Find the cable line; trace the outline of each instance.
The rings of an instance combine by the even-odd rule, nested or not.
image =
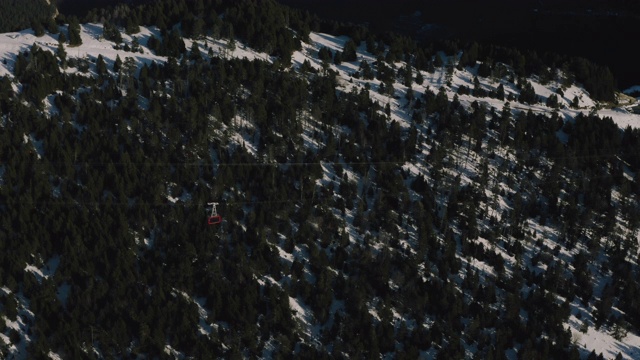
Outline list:
[[[281,166],[302,166],[325,165],[330,165],[334,164],[343,165],[391,165],[404,164],[409,162],[400,160],[398,161],[376,161],[346,162],[327,161],[311,162],[287,162],[281,163],[277,162],[271,163],[218,163],[196,162],[111,162],[77,162],[70,164],[59,162],[50,162],[46,163],[59,166],[95,166],[95,167],[112,165],[119,166],[129,165],[138,166],[192,166],[223,167],[258,167]]]

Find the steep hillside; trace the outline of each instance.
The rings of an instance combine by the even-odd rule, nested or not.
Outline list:
[[[422,40],[426,43],[445,40],[463,43],[469,41],[519,48],[523,51],[532,50],[541,54],[550,52],[580,56],[612,69],[619,87],[626,88],[640,84],[640,74],[636,66],[634,48],[629,46],[629,39],[640,35],[640,29],[637,25],[640,14],[640,7],[637,2],[620,0],[616,1],[596,0],[592,1],[564,0],[549,1],[529,0],[514,1],[510,0],[424,0],[386,1],[344,0],[340,1],[278,0],[283,3],[300,8],[340,21],[366,23],[379,30],[394,30]]]
[[[619,95],[617,104],[594,100],[571,72],[555,64],[544,74],[521,73],[515,64],[469,59],[469,51],[421,49],[406,39],[368,34],[358,37],[320,32],[313,19],[269,1],[186,6],[159,3],[105,17],[102,23],[64,24],[57,32],[36,36],[32,29],[0,35],[0,316],[0,356],[20,358],[280,358],[358,357],[463,359],[468,358],[639,358],[640,330],[638,263],[640,132],[635,99]],[[213,201],[222,223],[207,225]],[[161,24],[146,23],[159,16]]]

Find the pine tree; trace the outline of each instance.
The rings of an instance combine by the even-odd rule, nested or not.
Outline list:
[[[68,30],[69,36],[69,45],[72,46],[78,46],[82,44],[82,40],[80,32],[81,31],[81,27],[79,23],[78,18],[74,16],[73,16],[69,18]]]
[[[120,44],[123,40],[120,32],[116,26],[111,22],[106,20],[103,24],[103,37],[107,40],[115,42],[116,44]]]
[[[437,54],[433,57],[435,58],[433,64],[435,67],[439,68],[443,66],[444,66],[444,62],[442,58],[439,54]]]
[[[121,69],[123,63],[118,54],[114,62],[113,69],[112,69],[115,73],[119,73]]]
[[[138,33],[140,31],[139,22],[134,12],[127,17],[126,21],[125,32],[130,35]]]
[[[373,80],[375,75],[372,68],[366,60],[362,60],[360,64],[360,71],[364,80]]]
[[[45,21],[45,26],[48,32],[52,34],[57,34],[60,32],[57,24],[54,18],[52,16]]]
[[[66,68],[66,64],[67,56],[66,51],[65,51],[63,42],[58,42],[58,46],[56,54],[56,56],[60,59],[61,65],[64,68]]]
[[[352,62],[357,61],[357,47],[355,43],[352,39],[349,39],[345,44],[343,48],[342,55],[342,60],[348,62]]]
[[[555,109],[559,108],[559,104],[558,97],[556,94],[551,94],[547,99],[546,104],[547,106]]]
[[[4,305],[4,312],[9,320],[14,321],[17,319],[18,311],[18,304],[13,294],[9,294],[6,298]]]
[[[416,84],[420,85],[424,82],[424,78],[421,71],[419,69],[416,73],[416,75],[415,80]]]
[[[96,73],[100,76],[106,75],[108,70],[107,71],[107,66],[102,55],[103,54],[99,54],[97,59],[96,62]]]
[[[58,42],[61,43],[65,43],[67,40],[64,32],[60,31],[58,37]]]
[[[201,52],[200,52],[198,43],[194,41],[190,50],[189,58],[192,60],[199,61],[197,60],[202,60],[202,57]]]
[[[580,106],[580,101],[577,95],[575,95],[571,103],[571,107],[575,109],[578,109]]]
[[[34,35],[38,37],[40,37],[44,36],[45,32],[45,29],[43,25],[40,21],[33,19],[31,22],[31,26],[34,32]]]
[[[537,102],[537,96],[533,87],[531,83],[527,81],[522,87],[521,92],[518,98],[518,101],[528,104],[533,104]]]
[[[407,62],[405,66],[403,68],[403,85],[410,87],[413,81],[413,72],[410,64]]]
[[[335,65],[340,65],[342,61],[342,57],[341,52],[337,51],[334,54],[333,61]]]
[[[498,86],[496,94],[496,98],[500,100],[504,100],[505,98],[505,93],[504,86],[502,83]]]

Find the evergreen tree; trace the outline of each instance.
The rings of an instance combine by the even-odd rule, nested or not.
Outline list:
[[[139,22],[134,12],[126,18],[125,32],[130,35],[138,33],[140,31]]]
[[[40,21],[34,19],[34,20],[31,21],[31,26],[34,32],[34,35],[38,37],[42,37],[45,33],[45,29],[43,25]]]
[[[580,106],[580,101],[577,95],[575,95],[571,102],[571,107],[575,109],[578,109]]]
[[[558,98],[556,94],[551,94],[547,99],[546,104],[547,106],[555,109],[559,108],[559,103]]]
[[[434,60],[433,65],[438,68],[441,68],[443,65],[444,67],[444,62],[439,54],[437,54],[434,56]]]
[[[342,60],[348,62],[352,62],[357,61],[357,47],[355,43],[352,39],[349,39],[345,44],[343,48],[342,55]]]
[[[122,62],[121,58],[117,55],[113,65],[113,69],[114,73],[119,73],[121,70],[123,62]]]
[[[193,42],[190,50],[189,57],[192,60],[202,60],[202,56],[198,45],[197,42]]]
[[[421,72],[422,71],[417,71],[416,74],[415,80],[416,84],[421,85],[423,84],[424,80],[424,78]]]
[[[107,74],[107,72],[108,72],[106,63],[104,60],[103,56],[100,54],[97,59],[96,62],[96,72],[99,76],[103,76]]]
[[[80,32],[81,30],[81,26],[80,26],[78,18],[72,15],[69,19],[68,29],[69,37],[69,45],[72,46],[78,46],[82,44],[82,40]]]
[[[537,96],[533,87],[531,83],[527,81],[522,87],[520,94],[518,98],[518,101],[528,104],[532,104],[537,102]]]
[[[107,40],[112,41],[118,44],[122,43],[123,41],[121,34],[117,27],[111,22],[106,20],[103,24],[103,37]]]
[[[64,48],[64,43],[62,42],[58,42],[58,46],[56,54],[59,59],[60,59],[61,65],[64,68],[66,68],[66,64],[67,56],[66,52]]]
[[[67,40],[65,35],[63,31],[59,32],[58,38],[58,42],[61,43],[65,43]]]
[[[500,100],[504,100],[505,98],[505,93],[504,86],[502,83],[498,86],[496,94],[496,98]]]
[[[334,54],[333,61],[335,65],[340,65],[342,62],[342,57],[341,52],[336,51]]]

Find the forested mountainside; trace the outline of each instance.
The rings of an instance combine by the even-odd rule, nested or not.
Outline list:
[[[587,359],[640,357],[640,321],[638,261],[640,134],[634,100],[616,92],[610,71],[583,59],[556,55],[545,57],[508,48],[470,43],[462,47],[422,47],[410,38],[322,20],[271,1],[164,1],[92,11],[83,20],[72,16],[54,32],[38,33],[32,29],[0,35],[0,355],[5,358],[288,358]],[[207,225],[214,201],[223,223]]]
[[[44,34],[45,28],[49,31],[54,33],[58,31],[55,19],[57,12],[56,6],[51,1],[43,0],[23,0],[19,1],[11,0],[0,0],[0,32],[6,32],[19,30],[31,27],[37,32]]]
[[[636,1],[618,0],[613,1],[597,0],[590,1],[570,0],[541,1],[537,0],[446,0],[407,0],[394,2],[379,0],[279,0],[284,3],[344,22],[366,22],[372,27],[382,31],[391,29],[411,36],[425,43],[443,41],[476,41],[481,43],[513,47],[526,51],[535,51],[540,54],[551,52],[584,57],[603,66],[608,66],[615,74],[619,87],[626,88],[640,83],[640,72],[636,64],[634,48],[629,45],[629,39],[640,36],[640,29],[637,25],[640,18],[640,3]]]

